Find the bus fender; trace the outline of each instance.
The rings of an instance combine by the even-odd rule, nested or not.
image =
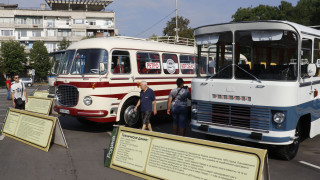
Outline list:
[[[121,121],[120,120],[121,109],[123,105],[128,99],[132,97],[136,97],[139,98],[140,96],[140,91],[133,91],[131,92],[130,92],[124,96],[119,104],[117,112],[116,121],[117,122]]]

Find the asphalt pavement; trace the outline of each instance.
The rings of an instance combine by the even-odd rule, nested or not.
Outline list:
[[[107,147],[109,143],[112,129],[112,124],[99,124],[85,125],[80,123],[74,118],[66,116],[60,116],[59,119],[63,129],[69,148],[67,149],[57,145],[53,144],[48,153],[9,138],[0,139],[0,180],[40,180],[44,179],[73,180],[81,179],[114,180],[133,180],[138,178],[128,174],[104,167],[104,151]],[[320,135],[312,139],[308,139],[301,143],[299,152],[295,159],[288,161],[277,160],[273,154],[268,157],[270,175],[272,180],[298,179],[309,180],[320,180]],[[168,133],[172,132],[170,119],[166,118],[165,115],[151,121],[153,126],[154,131]],[[12,102],[6,100],[6,89],[0,89],[0,122],[3,122],[8,107],[12,107]],[[189,127],[187,130],[187,136],[194,138],[207,139],[204,135],[192,132]],[[46,89],[46,86],[34,87],[26,89],[29,96],[35,89]],[[220,141],[237,144],[238,142],[225,139],[218,139]],[[210,140],[218,140],[211,136]]]

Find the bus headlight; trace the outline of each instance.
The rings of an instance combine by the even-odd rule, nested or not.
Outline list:
[[[281,112],[276,112],[273,116],[273,121],[278,124],[280,124],[284,122],[285,118],[285,114]]]
[[[90,105],[92,104],[92,98],[89,96],[85,96],[87,97],[84,97],[83,101],[85,105],[89,106]]]
[[[191,108],[192,113],[197,114],[198,112],[197,104],[193,104]]]

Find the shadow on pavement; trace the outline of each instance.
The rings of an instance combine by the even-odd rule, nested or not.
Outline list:
[[[61,116],[59,117],[60,123],[63,129],[75,131],[79,131],[95,133],[99,133],[103,132],[112,131],[114,123],[98,123],[81,121],[81,122],[76,119],[77,118],[66,116]]]

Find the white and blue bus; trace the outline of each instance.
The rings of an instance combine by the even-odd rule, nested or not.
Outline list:
[[[216,55],[215,74],[210,74],[208,62],[198,62],[198,77],[192,80],[192,130],[197,132],[271,145],[277,149],[277,154],[283,159],[289,160],[295,157],[298,151],[299,143],[305,138],[314,137],[320,133],[320,97],[317,93],[320,89],[320,75],[319,71],[320,59],[320,31],[294,23],[282,21],[260,21],[256,22],[246,22],[219,24],[199,27],[195,29],[198,56],[205,53],[209,56]],[[232,63],[227,63],[226,58],[227,53],[232,56]],[[241,61],[240,54],[244,55],[249,62]],[[199,70],[206,69],[206,73]]]

